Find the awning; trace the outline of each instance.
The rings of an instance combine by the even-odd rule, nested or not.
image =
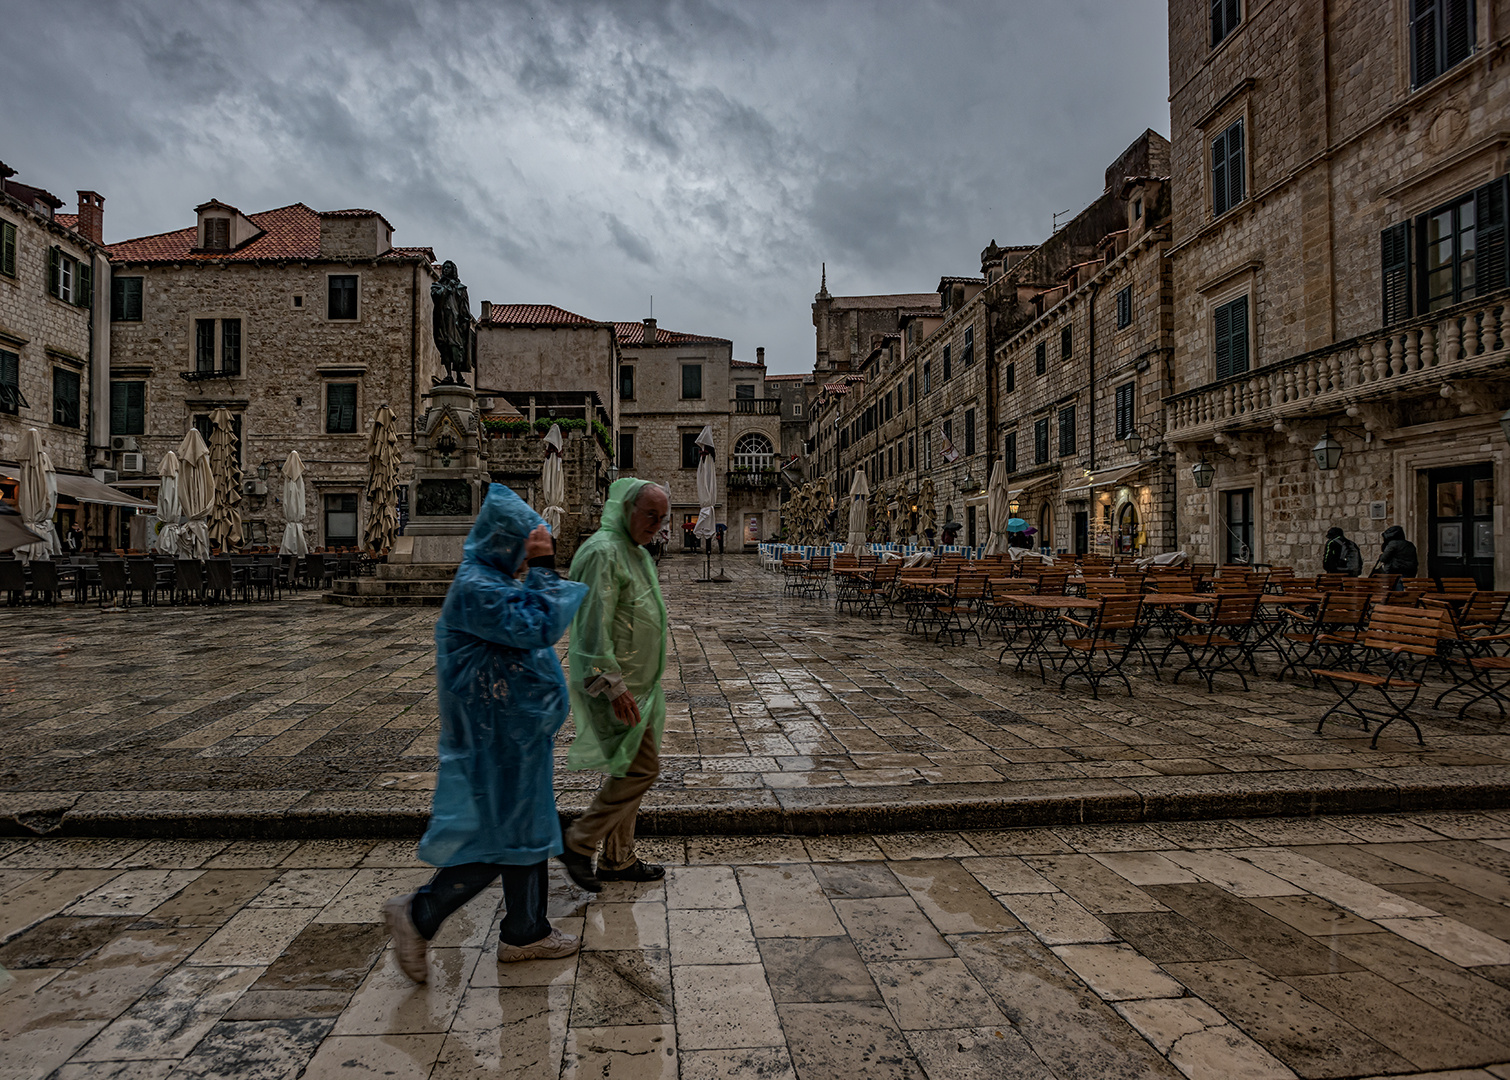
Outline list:
[[[78,501],[151,510],[155,508],[155,504],[134,497],[101,482],[92,477],[58,472],[56,476],[58,494]]]
[[[1070,497],[1087,494],[1095,488],[1115,486],[1132,476],[1150,467],[1152,463],[1141,463],[1122,467],[1094,478],[1088,483],[1064,490],[1063,495]]]
[[[1026,492],[1054,481],[1058,479],[1059,474],[1055,473],[1029,481],[1021,486],[1008,489],[1008,499],[1014,499]]]

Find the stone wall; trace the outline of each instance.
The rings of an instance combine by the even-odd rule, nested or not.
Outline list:
[[[556,539],[558,567],[564,572],[581,542],[597,527],[606,486],[607,455],[595,436],[579,431],[563,431],[563,460],[565,484],[564,514]],[[492,481],[508,486],[538,512],[544,509],[540,486],[544,455],[543,438],[536,436],[493,436],[486,441],[487,466]]]
[[[618,399],[617,374],[618,352],[612,324],[601,323],[538,327],[479,323],[477,386],[484,391],[582,393],[593,391],[615,416]]]

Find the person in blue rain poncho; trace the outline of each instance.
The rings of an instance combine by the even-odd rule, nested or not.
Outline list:
[[[569,713],[567,689],[555,646],[587,594],[587,586],[559,578],[554,569],[554,543],[543,520],[507,487],[493,484],[466,542],[464,558],[450,587],[435,631],[440,718],[439,769],[430,822],[417,850],[420,858],[441,869],[419,891],[389,900],[383,910],[402,971],[417,983],[428,978],[427,943],[445,919],[501,875],[506,911],[500,930],[499,960],[504,962],[567,955],[577,950],[578,939],[552,928],[546,918],[548,859],[564,850],[553,790],[553,739]]]

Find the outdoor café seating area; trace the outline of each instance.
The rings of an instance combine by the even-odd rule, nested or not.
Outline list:
[[[0,554],[0,595],[7,606],[94,603],[101,607],[129,608],[138,605],[187,605],[249,603],[282,599],[288,593],[329,588],[332,580],[373,574],[376,563],[368,554],[357,552],[320,552],[297,556],[265,551],[213,556],[208,559],[178,558],[162,554],[123,550],[27,561]]]
[[[827,600],[857,618],[900,620],[908,632],[945,647],[972,647],[993,653],[1003,670],[1067,690],[1083,686],[1095,699],[1108,684],[1133,694],[1129,672],[1214,693],[1259,690],[1265,680],[1296,679],[1333,690],[1335,701],[1318,719],[1318,732],[1331,721],[1354,722],[1377,738],[1387,725],[1401,720],[1424,742],[1419,722],[1426,708],[1504,719],[1510,700],[1510,592],[1483,591],[1472,578],[1351,577],[1338,574],[1300,576],[1288,567],[1187,563],[1161,567],[1098,556],[1060,556],[1051,561],[1020,553],[971,557],[965,552],[878,553],[829,549],[780,551],[772,565],[788,595]]]

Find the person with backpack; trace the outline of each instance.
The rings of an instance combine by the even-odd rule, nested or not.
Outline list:
[[[1323,571],[1327,573],[1343,573],[1356,578],[1361,572],[1361,553],[1356,543],[1346,537],[1342,528],[1333,526],[1327,533],[1323,556]]]

